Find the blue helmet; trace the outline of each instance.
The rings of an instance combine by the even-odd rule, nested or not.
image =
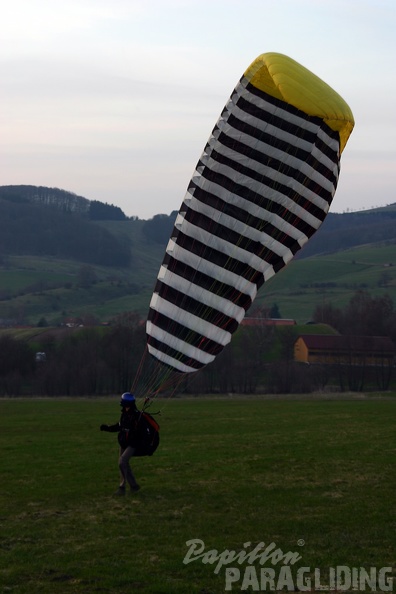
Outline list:
[[[135,404],[135,397],[132,393],[128,392],[127,392],[123,394],[122,395],[120,405],[123,407],[134,406]]]

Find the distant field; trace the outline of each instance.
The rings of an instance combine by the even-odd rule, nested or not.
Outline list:
[[[389,243],[391,244],[379,245],[373,244],[365,245],[326,256],[327,259],[332,259],[341,261],[345,261],[349,259],[349,257],[357,263],[374,264],[381,265],[389,264],[396,265],[396,248],[395,244]]]
[[[97,278],[97,283],[83,288],[79,285],[82,263],[47,258],[9,257],[11,269],[0,268],[0,286],[4,294],[0,296],[0,318],[23,318],[34,325],[43,317],[51,324],[59,323],[66,317],[91,314],[105,322],[121,312],[134,311],[144,317],[147,313],[156,278],[164,253],[164,247],[137,241],[136,237],[132,247],[132,263],[130,268],[118,269],[91,267]],[[396,245],[379,245],[375,244],[331,254],[296,260],[270,280],[259,292],[255,305],[269,307],[276,303],[283,317],[295,319],[299,324],[310,320],[317,305],[326,301],[331,302],[337,307],[344,307],[358,289],[368,290],[372,296],[389,294],[396,303]],[[6,292],[12,292],[13,298],[9,298]],[[128,225],[124,231],[128,237]]]
[[[329,301],[336,307],[344,307],[358,289],[363,289],[369,292],[373,296],[387,294],[396,302],[396,245],[370,245],[321,256],[316,256],[305,259],[293,261],[288,266],[269,281],[260,291],[256,303],[270,304],[276,301],[283,317],[296,319],[300,324],[311,318],[316,306]]]
[[[275,544],[283,553],[294,552],[301,558],[290,570],[295,573],[298,567],[309,567],[312,580],[315,567],[326,577],[330,567],[396,567],[396,538],[394,510],[396,485],[394,466],[396,443],[395,423],[396,395],[336,396],[331,401],[312,396],[293,398],[197,398],[156,401],[151,410],[161,410],[161,444],[154,457],[137,459],[133,466],[142,488],[139,493],[121,500],[111,496],[118,483],[116,435],[98,432],[100,423],[115,422],[119,412],[118,399],[0,399],[0,477],[0,592],[20,594],[91,594],[98,592],[115,594],[219,594],[225,591],[225,566],[215,573],[214,554],[183,564],[189,539],[202,539],[206,551],[230,549],[239,552],[253,549],[258,543]],[[233,592],[241,591],[242,581],[234,583]],[[237,565],[242,577],[248,563]],[[281,563],[270,565],[278,573]]]
[[[71,280],[69,276],[60,273],[58,274],[21,270],[4,270],[0,272],[1,284],[3,291],[6,286],[9,292],[13,294],[27,287],[35,285],[38,292],[41,284],[48,282],[55,284],[61,284]]]

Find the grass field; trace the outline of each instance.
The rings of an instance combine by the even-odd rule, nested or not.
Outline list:
[[[155,281],[164,252],[164,246],[148,243],[141,238],[141,230],[136,236],[133,232],[135,221],[132,226],[112,221],[103,225],[113,232],[125,235],[131,243],[132,262],[129,268],[120,269],[92,266],[98,282],[86,288],[80,287],[78,283],[82,262],[58,260],[50,257],[12,256],[8,258],[8,268],[0,268],[0,284],[3,291],[0,302],[0,318],[22,318],[35,325],[43,316],[51,324],[57,324],[66,317],[93,314],[104,322],[121,312],[134,311],[146,317]],[[396,302],[396,246],[392,244],[372,244],[330,254],[295,260],[266,284],[259,293],[255,305],[268,308],[276,302],[283,317],[296,319],[299,324],[311,319],[316,306],[327,301],[338,307],[344,307],[358,289],[364,288],[374,296],[388,294]]]
[[[216,594],[225,591],[225,566],[215,573],[214,554],[183,564],[190,539],[202,539],[206,551],[249,550],[261,542],[301,556],[295,567],[320,568],[325,576],[328,568],[338,566],[377,568],[396,566],[395,469],[396,432],[395,427],[396,397],[369,396],[352,399],[274,398],[199,398],[158,401],[151,409],[161,408],[161,444],[154,457],[136,459],[133,466],[142,490],[124,498],[113,497],[118,482],[116,435],[99,432],[99,424],[116,422],[119,412],[118,399],[0,400],[0,592],[24,594],[110,593],[167,594]],[[231,591],[241,591],[241,581],[234,583]],[[247,563],[238,566],[242,577]]]

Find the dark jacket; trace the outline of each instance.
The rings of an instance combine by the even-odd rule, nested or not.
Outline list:
[[[127,411],[123,409],[119,422],[113,425],[107,426],[101,426],[107,428],[103,430],[111,432],[118,432],[118,440],[121,447],[125,448],[128,446],[136,447],[138,444],[138,438],[137,427],[140,414],[140,411],[136,409],[132,408]]]

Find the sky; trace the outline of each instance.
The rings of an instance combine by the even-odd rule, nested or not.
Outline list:
[[[341,174],[331,212],[348,212],[396,203],[395,185],[396,171],[396,66],[396,0],[66,0],[0,0],[0,185],[37,185],[61,188],[86,198],[120,206],[126,215],[144,219],[178,210],[197,162],[222,109],[243,72],[258,55],[268,52],[282,52],[305,66],[334,88],[351,106],[356,126],[341,157]]]

